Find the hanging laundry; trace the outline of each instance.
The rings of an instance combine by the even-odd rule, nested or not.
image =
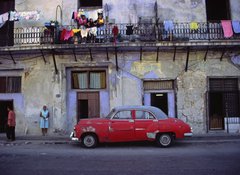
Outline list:
[[[65,33],[64,38],[65,41],[74,36],[74,34],[72,30],[68,31],[66,29]]]
[[[83,38],[88,36],[88,33],[90,29],[88,28],[84,29],[81,29],[81,37]]]
[[[221,22],[224,34],[224,37],[229,38],[233,36],[233,32],[232,27],[231,20],[221,20]]]
[[[38,11],[27,11],[23,12],[19,12],[17,13],[18,15],[19,20],[35,20],[36,21],[40,19],[40,12]]]
[[[197,22],[191,22],[190,25],[190,29],[192,30],[196,30],[200,27],[199,26]]]
[[[167,31],[172,31],[174,29],[174,25],[173,21],[169,20],[165,21],[164,22],[164,29]]]
[[[19,19],[19,15],[17,11],[10,11],[10,14],[9,21],[18,21]]]
[[[60,39],[60,41],[64,41],[65,34],[67,30],[65,29],[64,28],[61,32]]]
[[[74,34],[80,32],[82,30],[80,29],[72,29],[72,30]]]
[[[97,35],[97,27],[92,27],[90,28],[89,29],[89,34],[91,34],[95,36]]]
[[[235,33],[240,33],[240,21],[232,21],[232,26]]]
[[[126,28],[127,28],[126,31],[126,35],[132,35],[133,33],[133,25],[127,25]]]
[[[6,22],[7,20],[8,22],[9,14],[8,12],[7,12],[5,13],[0,15],[0,29]]]

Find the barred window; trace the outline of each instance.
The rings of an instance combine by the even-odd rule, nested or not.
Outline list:
[[[106,72],[104,71],[84,71],[80,72],[72,72],[72,88],[75,89],[105,89],[106,87]]]
[[[0,93],[21,93],[21,77],[0,77]]]

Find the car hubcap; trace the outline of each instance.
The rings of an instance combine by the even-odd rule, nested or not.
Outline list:
[[[160,138],[160,143],[164,146],[168,146],[170,144],[171,140],[170,136],[166,135],[162,135]]]
[[[85,136],[84,141],[84,145],[87,147],[91,147],[95,144],[95,140],[94,137],[89,135],[90,136]]]

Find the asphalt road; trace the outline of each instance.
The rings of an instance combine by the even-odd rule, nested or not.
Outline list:
[[[156,175],[237,175],[240,171],[240,141],[235,142],[207,143],[177,143],[170,148],[158,148],[151,144],[140,143],[120,144],[115,144],[101,145],[100,147],[93,149],[86,149],[81,147],[77,144],[21,144],[0,146],[0,174],[3,175],[45,175],[49,174],[54,175],[63,175],[68,174],[72,175],[76,174],[81,175],[133,175],[137,174]]]

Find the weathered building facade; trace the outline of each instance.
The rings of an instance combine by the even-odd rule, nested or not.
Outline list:
[[[4,126],[6,122],[6,106],[13,105],[17,118],[16,132],[20,134],[40,135],[39,122],[39,111],[45,103],[50,111],[50,134],[68,134],[79,119],[89,117],[104,117],[114,106],[127,105],[152,105],[160,108],[171,117],[176,117],[188,122],[193,128],[194,133],[205,133],[213,131],[228,132],[239,132],[240,116],[240,71],[239,67],[240,61],[240,34],[234,31],[232,36],[226,37],[220,20],[240,21],[240,2],[236,0],[211,1],[207,0],[176,0],[172,1],[160,0],[128,0],[124,1],[106,0],[87,1],[81,0],[56,0],[52,1],[40,0],[5,0],[0,2],[0,15],[12,11],[31,13],[29,18],[20,18],[15,21],[8,20],[0,29],[0,90],[1,132],[4,132]],[[77,37],[73,35],[70,40],[58,41],[64,29],[78,29],[79,25],[73,17],[75,11],[80,12],[90,18],[97,18],[98,13],[103,13],[104,27],[98,32],[94,43],[76,41]],[[217,12],[213,13],[214,3],[219,3]],[[112,29],[117,25],[117,33]]]

